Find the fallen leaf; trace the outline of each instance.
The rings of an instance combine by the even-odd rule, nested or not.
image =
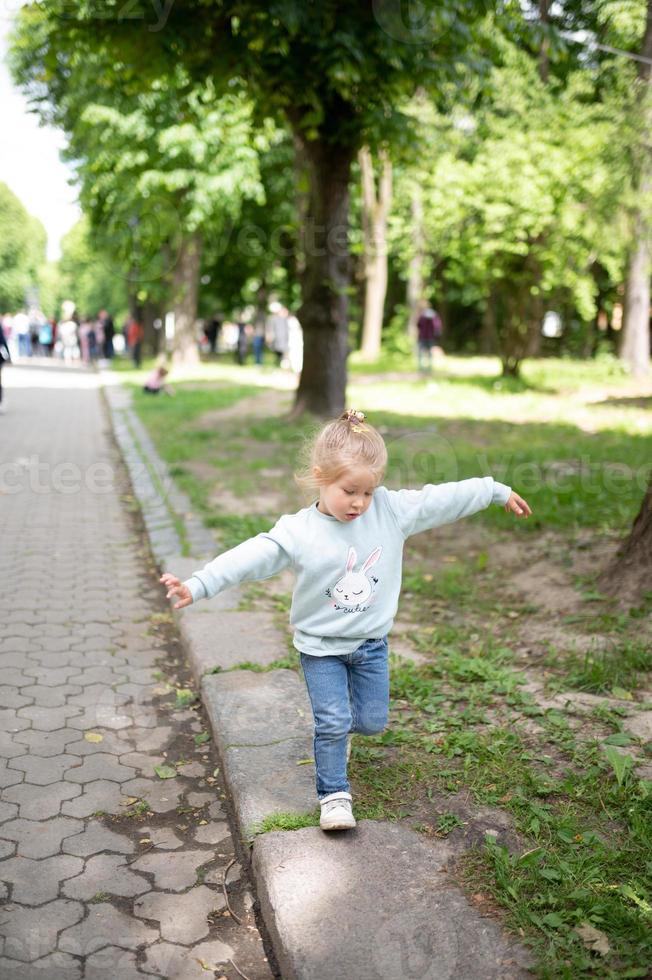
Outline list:
[[[173,778],[176,774],[176,769],[168,765],[154,765],[154,770],[158,776],[162,779],[166,779]]]
[[[313,764],[313,759],[309,758],[305,759],[298,760],[296,764],[299,765]]]
[[[200,958],[195,958],[196,960],[203,970],[211,972],[214,972],[214,968],[204,960]]]
[[[152,843],[151,838],[145,837],[141,839],[139,839],[139,843],[142,844],[147,844]]]
[[[199,821],[199,825],[205,825],[209,822],[208,821],[204,819]]]
[[[126,806],[130,806],[134,804],[139,801],[139,797],[130,796],[121,801],[121,805]]]
[[[597,929],[587,922],[573,930],[580,936],[586,948],[593,952],[596,952],[603,956],[609,955],[610,949],[608,938],[605,933]]]
[[[305,717],[305,713],[302,709],[296,708],[297,712],[302,718]]]
[[[85,732],[84,735],[85,740],[92,743],[100,743],[103,739],[103,735],[99,733],[93,732]]]

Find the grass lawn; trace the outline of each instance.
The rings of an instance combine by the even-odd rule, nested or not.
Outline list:
[[[497,506],[455,525],[415,536],[406,543],[402,598],[391,648],[391,721],[382,735],[354,740],[351,770],[358,816],[404,820],[430,838],[446,838],[457,855],[456,871],[474,904],[502,919],[534,946],[539,977],[648,977],[652,956],[652,592],[636,608],[626,609],[596,591],[595,576],[632,523],[649,480],[652,457],[652,386],[631,382],[611,358],[591,363],[556,360],[525,362],[522,382],[500,379],[496,358],[447,358],[429,380],[416,377],[411,362],[395,357],[377,365],[352,364],[347,402],[365,411],[387,439],[390,461],[386,484],[395,488],[489,474],[513,486],[533,506],[533,518],[519,523]],[[306,420],[292,425],[280,417],[292,399],[290,379],[281,372],[219,362],[201,365],[192,375],[172,377],[176,398],[148,398],[135,389],[135,406],[176,478],[208,525],[217,529],[225,548],[271,525],[279,515],[304,505],[291,480],[297,452],[314,425]],[[286,623],[290,585],[284,577],[249,587],[248,605],[272,609]],[[137,387],[143,375],[126,370],[125,378]],[[287,666],[297,666],[288,634]]]

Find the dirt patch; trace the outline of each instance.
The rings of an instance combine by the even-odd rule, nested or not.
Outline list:
[[[224,421],[233,419],[278,417],[280,426],[282,422],[282,416],[290,411],[294,400],[294,392],[280,391],[273,389],[268,389],[260,393],[241,400],[229,407],[204,413],[195,420],[193,428],[200,430],[217,430]]]

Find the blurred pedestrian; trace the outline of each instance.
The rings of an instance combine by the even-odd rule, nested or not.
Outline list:
[[[98,315],[98,346],[101,342],[102,357],[110,361],[114,355],[113,339],[115,334],[115,328],[113,318],[104,308]],[[103,339],[100,339],[99,333],[101,333]]]
[[[52,321],[45,318],[39,329],[38,340],[40,352],[47,357],[51,356],[54,341],[53,336],[53,330]]]
[[[74,318],[70,318],[61,321],[58,331],[61,344],[62,355],[65,362],[70,363],[78,359],[80,352],[78,334],[78,325]]]
[[[129,321],[127,329],[127,343],[130,350],[134,365],[137,369],[141,367],[142,359],[142,343],[144,335],[144,328],[138,319],[133,315]]]
[[[418,335],[417,346],[418,369],[423,373],[432,373],[432,349],[439,344],[443,330],[441,318],[435,309],[429,306],[425,305],[419,317],[417,324],[417,331]]]
[[[284,362],[288,351],[289,327],[288,322],[288,310],[279,303],[274,303],[270,305],[271,316],[267,319],[267,330],[269,338],[269,344],[276,356],[278,366],[284,366]]]
[[[237,363],[240,365],[245,365],[248,349],[248,326],[241,317],[237,324],[238,334],[235,354]]]
[[[255,363],[262,366],[265,341],[266,319],[263,309],[258,309],[254,317],[252,335],[252,344]]]
[[[0,412],[4,411],[2,403],[2,368],[4,364],[11,362],[11,358],[10,353],[1,322],[0,325]]]
[[[219,314],[215,313],[208,323],[205,329],[205,333],[209,346],[209,352],[215,355],[218,336],[221,328],[222,322]]]
[[[297,374],[301,374],[303,359],[303,335],[300,323],[296,316],[290,315],[288,318],[288,358],[291,370]]]
[[[20,311],[14,315],[13,322],[13,331],[17,339],[18,345],[18,354],[22,357],[30,357],[32,353],[30,331],[30,319],[24,311]]]

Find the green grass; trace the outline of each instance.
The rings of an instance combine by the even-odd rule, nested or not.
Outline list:
[[[652,783],[636,779],[627,763],[617,772],[620,756],[609,756],[609,746],[635,743],[634,739],[613,734],[604,749],[593,739],[577,741],[562,711],[543,711],[521,689],[521,677],[510,668],[511,651],[487,640],[477,644],[474,656],[464,655],[458,644],[460,633],[437,634],[435,662],[418,666],[393,659],[391,674],[392,716],[386,732],[355,742],[351,778],[361,807],[382,805],[385,815],[408,816],[425,812],[433,795],[469,791],[477,804],[507,809],[525,845],[520,853],[511,853],[488,838],[485,848],[472,850],[463,861],[463,873],[472,891],[486,890],[505,908],[510,926],[521,931],[536,953],[538,977],[630,977],[652,958]],[[588,923],[605,932],[612,952],[605,958],[596,957],[585,949],[575,927]],[[459,829],[459,817],[444,810],[427,829],[421,821],[414,826],[437,837]],[[533,717],[543,730],[536,736],[522,725]]]
[[[290,831],[299,829],[310,826],[319,826],[319,810],[317,809],[309,814],[300,814],[288,812],[284,812],[272,814],[264,818],[252,827],[251,834],[253,836],[277,830],[283,830]]]

